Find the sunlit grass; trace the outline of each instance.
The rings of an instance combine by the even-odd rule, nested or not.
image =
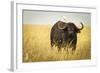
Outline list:
[[[72,54],[72,52],[70,48],[68,51],[67,51],[62,48],[63,49],[59,52],[57,51],[57,47],[55,47],[51,48],[50,45],[50,31],[52,26],[50,25],[34,25],[24,24],[23,27],[23,62],[30,62],[45,61],[54,61],[69,60],[75,60],[90,59],[91,57],[91,37],[90,26],[85,26],[83,30],[78,35],[77,47],[75,53]]]

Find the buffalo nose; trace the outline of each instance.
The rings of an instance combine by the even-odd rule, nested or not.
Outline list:
[[[72,31],[67,32],[70,34],[74,32]]]

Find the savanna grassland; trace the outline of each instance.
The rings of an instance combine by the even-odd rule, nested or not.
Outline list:
[[[91,59],[91,31],[90,26],[85,26],[83,30],[78,35],[77,47],[75,53],[72,54],[71,51],[71,49],[67,50],[69,51],[69,53],[67,52],[63,49],[59,52],[57,51],[57,47],[55,47],[51,48],[50,45],[50,31],[52,26],[50,25],[38,25],[24,24],[23,27],[23,56],[22,54],[23,58],[23,62],[33,62],[48,61],[54,61],[69,60],[78,60],[87,59]]]

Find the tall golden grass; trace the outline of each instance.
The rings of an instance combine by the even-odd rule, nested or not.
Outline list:
[[[72,54],[71,51],[71,49],[67,50],[69,51],[69,53],[63,49],[59,52],[58,53],[57,47],[55,47],[51,48],[50,45],[50,31],[52,26],[50,25],[38,25],[24,24],[23,27],[23,62],[32,62],[47,61],[54,61],[69,60],[78,60],[87,59],[91,59],[91,33],[90,35],[91,31],[90,26],[85,26],[83,30],[82,29],[81,33],[78,34],[78,38],[76,51]]]

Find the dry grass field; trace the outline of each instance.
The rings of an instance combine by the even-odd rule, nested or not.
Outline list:
[[[23,58],[23,62],[33,62],[48,61],[54,61],[69,60],[80,60],[87,59],[91,59],[91,33],[90,35],[91,31],[90,26],[85,26],[83,30],[78,35],[77,47],[75,53],[73,54],[71,53],[71,49],[69,49],[69,53],[68,53],[63,49],[59,52],[58,52],[56,47],[50,48],[50,31],[52,26],[50,25],[36,25],[24,24],[23,27],[23,56],[22,54]]]

